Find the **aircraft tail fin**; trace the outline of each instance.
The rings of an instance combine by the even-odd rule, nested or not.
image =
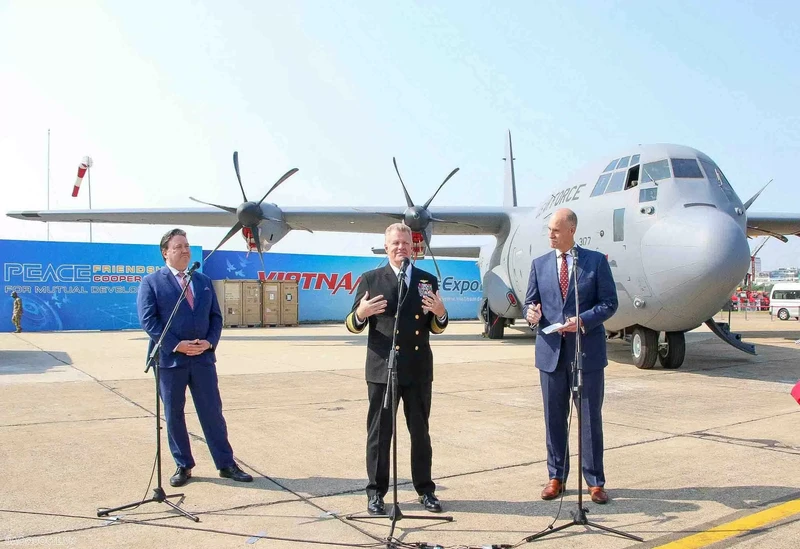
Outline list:
[[[508,130],[508,136],[506,146],[505,166],[504,189],[504,207],[517,207],[517,202],[516,187],[514,167],[514,161],[512,143],[510,130]]]

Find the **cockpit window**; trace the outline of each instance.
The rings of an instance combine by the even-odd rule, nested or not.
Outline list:
[[[683,159],[673,158],[671,159],[674,176],[676,178],[702,178],[703,175],[695,159]]]
[[[625,168],[628,167],[628,162],[629,164],[630,157],[624,157],[619,160],[618,166],[617,164],[617,169]]]
[[[640,156],[638,153],[637,155],[633,155],[631,158],[630,165],[633,166],[639,163],[640,157]]]
[[[611,177],[610,173],[602,174],[599,178],[591,194],[592,198],[594,196],[602,195],[605,191],[607,184]]]
[[[700,158],[700,162],[710,183],[719,185],[731,203],[736,204],[740,202],[732,187],[719,168],[712,162]]]
[[[642,183],[656,182],[660,180],[670,178],[671,176],[668,160],[663,160],[647,163],[642,166],[642,172],[640,179]]]
[[[624,186],[627,172],[624,170],[614,172],[608,185],[605,192],[608,193],[616,192],[622,190]]]
[[[611,161],[608,165],[603,171],[603,172],[607,172],[611,171],[616,168],[615,167],[619,159],[614,159],[616,160]]]

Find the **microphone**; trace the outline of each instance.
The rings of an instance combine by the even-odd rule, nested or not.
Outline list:
[[[187,274],[191,274],[195,272],[200,266],[200,262],[197,261],[193,263],[189,269],[188,268]]]
[[[573,259],[577,260],[578,256],[578,246],[576,245],[574,245],[571,251],[572,255],[573,255]]]
[[[410,263],[410,259],[406,257],[407,258],[404,258],[401,266],[399,271],[399,275],[403,277],[404,277],[407,269]]]

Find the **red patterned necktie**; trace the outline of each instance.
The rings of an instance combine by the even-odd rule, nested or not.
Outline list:
[[[194,298],[192,290],[191,285],[188,285],[185,295],[186,300],[191,308],[194,309]],[[185,287],[187,282],[186,273],[181,271],[179,274],[181,281],[181,288]]]
[[[566,299],[567,291],[569,282],[568,271],[567,254],[562,252],[561,257],[562,260],[561,263],[559,279],[562,296],[562,299]]]

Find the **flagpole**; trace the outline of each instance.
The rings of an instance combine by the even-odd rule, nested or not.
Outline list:
[[[93,209],[92,208],[91,191],[91,167],[87,167],[87,171],[89,199],[89,210]],[[92,241],[92,225],[91,220],[89,224],[89,228],[90,244]]]
[[[47,138],[47,209],[49,212],[50,206],[50,130],[48,127]],[[49,222],[46,223],[47,233],[47,240],[49,243],[50,237],[49,226]]]

